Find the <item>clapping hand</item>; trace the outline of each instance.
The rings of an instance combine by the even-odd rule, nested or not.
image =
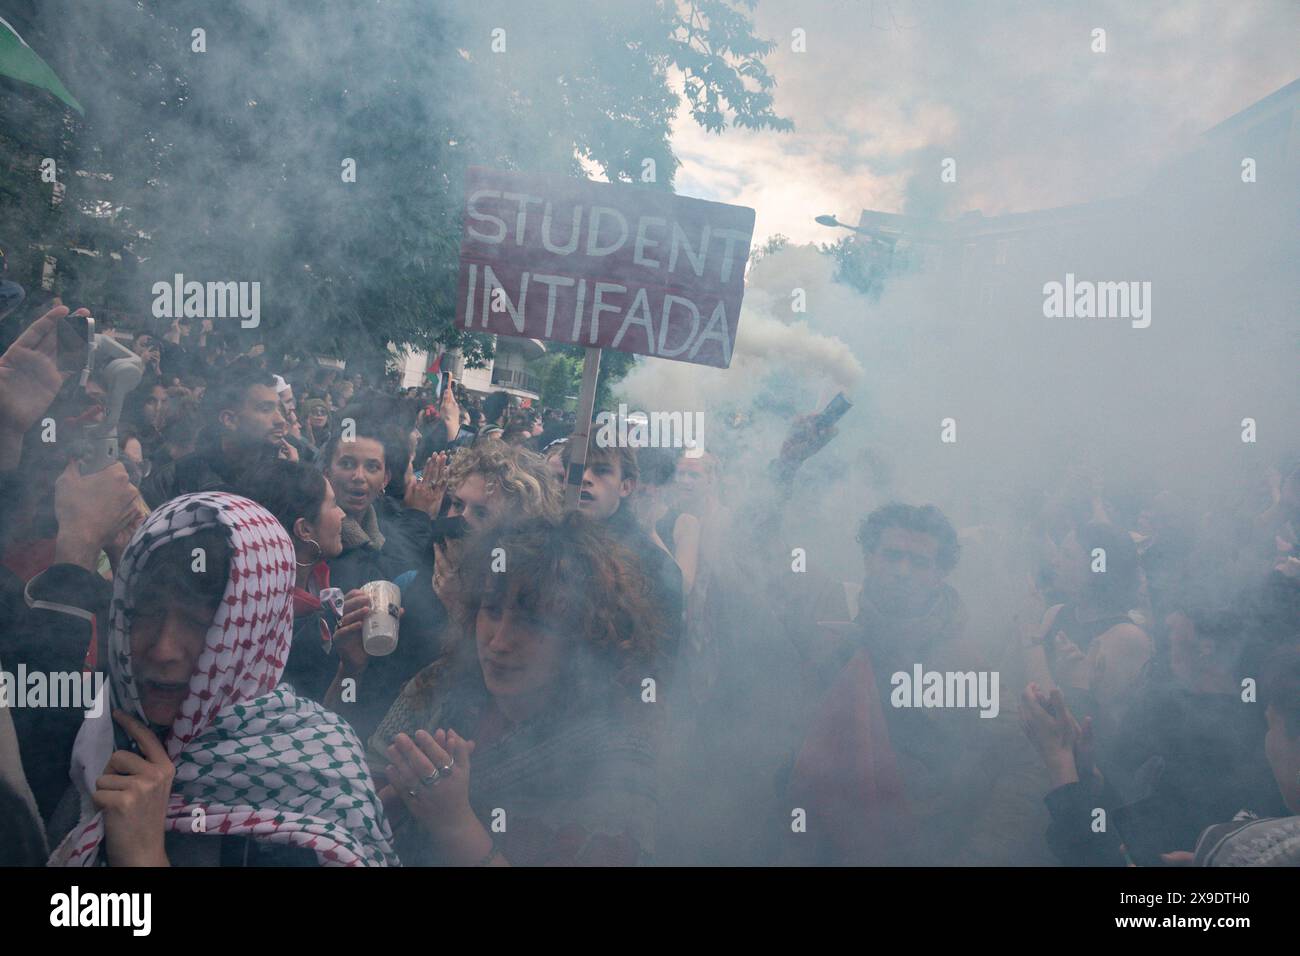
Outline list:
[[[475,744],[458,736],[454,730],[437,729],[433,735],[422,729],[412,737],[400,732],[386,751],[391,763],[386,769],[386,777],[411,815],[436,837],[452,838],[458,829],[479,825],[469,803],[470,758]]]
[[[1069,711],[1060,690],[1054,688],[1049,696],[1044,696],[1036,683],[1030,683],[1022,694],[1020,712],[1022,728],[1030,741],[1039,752],[1049,772],[1054,787],[1078,781],[1079,777],[1075,754],[1075,746],[1080,737],[1080,728]]]

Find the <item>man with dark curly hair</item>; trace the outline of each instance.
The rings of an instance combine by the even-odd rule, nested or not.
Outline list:
[[[857,537],[863,551],[865,571],[862,599],[886,617],[908,619],[924,617],[933,611],[936,604],[952,592],[943,579],[957,564],[959,553],[957,534],[943,513],[934,505],[916,506],[893,503],[876,510],[861,523]]]
[[[857,537],[863,551],[865,573],[855,618],[843,645],[823,671],[825,693],[815,708],[812,724],[800,750],[791,779],[790,799],[808,813],[808,838],[790,844],[792,862],[869,865],[953,862],[967,836],[961,812],[945,801],[945,794],[965,794],[984,785],[974,776],[971,734],[980,722],[975,710],[935,710],[892,706],[893,674],[912,674],[917,664],[927,671],[966,670],[970,663],[958,643],[966,615],[959,595],[944,579],[959,561],[957,532],[937,507],[893,503],[877,509],[861,523]]]

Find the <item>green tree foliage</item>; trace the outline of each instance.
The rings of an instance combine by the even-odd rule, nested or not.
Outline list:
[[[772,235],[760,246],[751,253],[749,264],[751,268],[765,257],[781,251],[790,245],[790,239],[783,234],[777,233]]]
[[[560,409],[567,409],[572,407],[571,397],[576,396],[581,374],[581,361],[570,356],[554,352],[549,353],[531,363],[530,370],[539,382],[539,400],[543,406]]]
[[[833,243],[820,245],[820,250],[834,259],[837,264],[835,279],[874,299],[878,298],[887,277],[901,270],[901,257],[880,243],[853,236],[845,236]]]
[[[559,343],[548,343],[549,353],[531,364],[531,372],[540,379],[540,403],[545,406],[569,409],[576,407],[576,403],[567,400],[579,396],[585,360],[585,348]],[[614,410],[613,386],[629,372],[639,358],[633,354],[603,349],[596,391],[594,410]]]
[[[430,4],[425,0],[277,0],[273,5],[255,0],[11,0],[6,16],[60,75],[87,110],[82,120],[45,94],[1,80],[0,169],[6,172],[0,207],[8,249],[30,287],[45,253],[57,259],[56,289],[70,301],[147,317],[154,283],[182,273],[187,279],[261,281],[262,328],[238,335],[342,357],[378,352],[389,341],[421,347],[462,347],[471,365],[491,356],[492,337],[463,334],[453,327],[464,171],[469,164],[640,181],[644,159],[655,159],[657,188],[671,189],[677,164],[668,139],[681,85],[691,113],[706,129],[792,127],[772,110],[773,81],[762,61],[773,45],[752,35],[753,0],[606,0],[598,4],[559,0],[478,0],[471,4]],[[42,155],[56,155],[68,196],[55,208],[35,166]],[[632,362],[607,355],[603,387]],[[343,181],[343,160],[356,160],[356,182]],[[195,52],[194,29],[203,28],[206,52]]]

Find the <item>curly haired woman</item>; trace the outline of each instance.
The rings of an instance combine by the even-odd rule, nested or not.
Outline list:
[[[534,518],[512,527],[496,526],[471,540],[462,567],[470,640],[459,641],[452,652],[411,681],[370,742],[371,767],[389,780],[382,795],[397,815],[395,846],[407,865],[634,865],[652,856],[656,801],[657,707],[641,696],[665,622],[648,599],[648,583],[636,558],[597,523],[577,513],[558,518]]]
[[[558,517],[563,508],[562,491],[541,457],[493,438],[487,438],[449,459],[445,456],[436,456],[431,463],[432,481],[440,506],[442,493],[450,496],[448,517],[462,519],[467,530],[473,532],[504,519],[515,521],[533,517]],[[455,574],[462,551],[462,539],[448,538],[435,544],[434,590],[456,617],[462,616],[465,610],[462,598],[457,592]]]

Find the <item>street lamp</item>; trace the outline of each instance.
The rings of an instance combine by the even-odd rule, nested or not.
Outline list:
[[[897,242],[896,238],[885,236],[875,231],[842,223],[833,215],[820,215],[814,218],[816,223],[826,226],[842,228],[853,232],[865,237],[868,241],[883,244],[892,250]]]

